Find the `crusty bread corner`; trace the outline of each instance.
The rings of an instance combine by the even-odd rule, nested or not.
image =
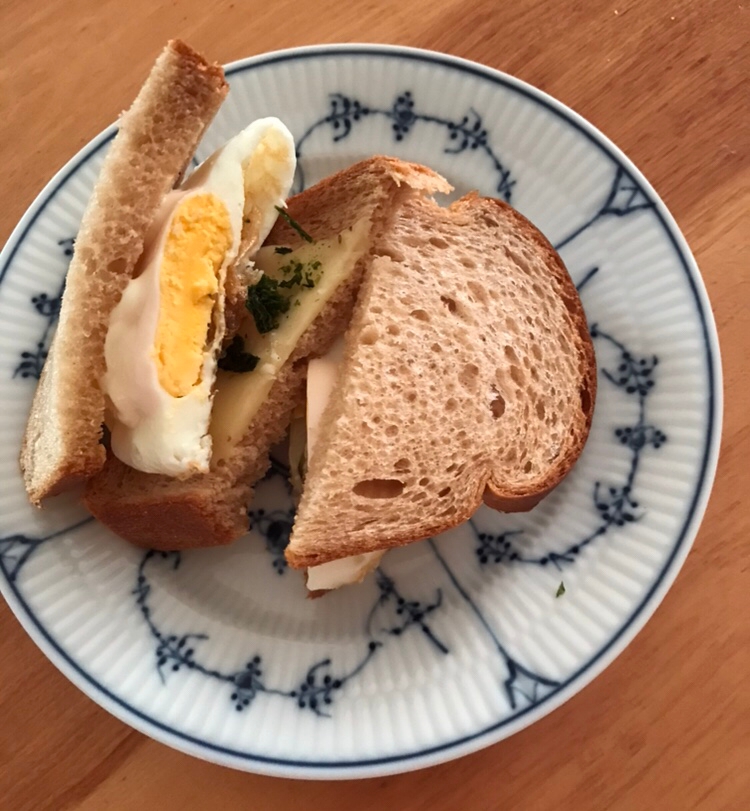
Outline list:
[[[67,277],[57,330],[33,401],[23,441],[20,461],[27,493],[33,503],[78,485],[100,470],[105,461],[105,449],[101,443],[105,404],[99,381],[105,370],[104,343],[110,316],[131,276],[143,248],[146,234],[164,198],[180,178],[204,132],[229,90],[221,66],[210,64],[180,40],[170,41],[158,59],[130,109],[120,119],[118,133],[110,146],[81,223]]]
[[[486,217],[491,218],[498,216],[534,247],[556,287],[556,291],[567,311],[574,331],[571,336],[577,358],[578,392],[581,407],[574,413],[570,438],[556,462],[546,473],[543,481],[521,484],[506,479],[496,471],[486,484],[482,499],[486,505],[501,512],[524,512],[530,510],[559,485],[577,461],[587,441],[592,422],[597,390],[597,369],[595,353],[585,313],[577,290],[560,256],[547,239],[528,219],[506,203],[493,199],[476,197],[476,201],[481,206]],[[456,203],[457,207],[467,207],[471,213],[475,206],[474,195],[469,195]]]
[[[596,393],[596,360],[578,294],[561,260],[540,232],[509,205],[472,194],[445,208],[419,198],[409,201],[388,233],[364,282],[347,336],[338,380],[324,413],[316,446],[308,461],[307,476],[286,556],[291,567],[307,568],[352,555],[387,549],[439,534],[468,520],[483,501],[506,511],[530,509],[564,478],[580,455],[589,432]]]
[[[402,204],[415,195],[450,191],[450,186],[442,177],[423,167],[378,155],[336,173],[288,200],[288,211],[292,218],[317,239],[333,238],[366,217],[371,220],[370,252],[364,255],[312,325],[306,330],[289,361],[285,364],[249,430],[230,457],[207,473],[182,480],[135,471],[110,455],[103,469],[87,483],[83,501],[96,518],[127,541],[142,547],[169,550],[230,544],[249,530],[247,512],[254,486],[268,468],[270,448],[285,437],[295,407],[304,401],[308,357],[323,355],[348,325],[362,280],[372,260],[372,248],[383,239]],[[278,219],[265,244],[301,247],[300,235],[282,218]]]

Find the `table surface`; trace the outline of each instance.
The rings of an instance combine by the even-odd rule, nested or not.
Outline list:
[[[3,603],[0,607],[0,807],[10,811],[82,809],[288,808],[363,809],[533,808],[538,809],[738,809],[750,806],[750,658],[748,560],[749,512],[743,501],[750,451],[748,405],[749,290],[750,149],[747,78],[750,74],[750,29],[746,4],[735,0],[625,0],[551,3],[448,0],[314,0],[261,3],[140,0],[59,0],[49,3],[2,0],[0,14],[0,156],[6,179],[0,226],[1,243],[51,174],[128,105],[165,40],[178,35],[221,63],[272,49],[321,42],[348,41],[390,42],[445,51],[499,68],[539,87],[574,108],[621,146],[655,186],[683,230],[702,270],[717,319],[723,354],[726,400],[722,453],[715,488],[703,526],[684,568],[654,619],[608,670],[562,708],[516,736],[466,758],[416,773],[359,782],[297,782],[238,773],[190,758],[153,741],[111,717],[71,685],[39,652]]]

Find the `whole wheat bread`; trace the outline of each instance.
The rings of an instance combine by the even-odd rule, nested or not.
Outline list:
[[[528,510],[561,481],[579,457],[589,432],[596,391],[595,358],[579,296],[559,256],[536,228],[512,208],[500,202],[470,195],[445,208],[418,198],[407,203],[382,242],[363,286],[349,330],[339,377],[322,419],[318,442],[308,462],[308,472],[286,558],[293,567],[310,567],[346,556],[398,546],[442,532],[469,519],[482,501],[504,511]]]
[[[130,109],[121,117],[117,134],[109,149],[81,223],[67,277],[57,330],[34,398],[25,433],[20,460],[28,495],[33,503],[76,486],[101,469],[105,461],[105,449],[101,442],[106,402],[99,383],[105,370],[104,343],[110,316],[131,276],[143,249],[145,236],[164,198],[180,178],[204,132],[229,90],[220,66],[210,64],[181,41],[171,41],[163,51]]]
[[[362,279],[372,259],[372,251],[361,258],[350,277],[339,288],[310,328],[306,331],[278,377],[247,434],[230,456],[208,473],[183,480],[137,472],[110,455],[103,470],[88,482],[84,496],[85,504],[98,519],[123,538],[139,546],[170,550],[228,544],[248,531],[247,509],[254,485],[268,468],[270,448],[285,436],[294,410],[304,399],[308,357],[324,354],[338,335],[347,327]],[[335,237],[365,217],[371,218],[370,243],[372,247],[384,239],[401,205],[416,195],[450,191],[450,185],[440,176],[423,167],[384,157],[373,157],[329,177],[288,201],[288,214],[317,240]],[[296,247],[302,244],[299,234],[280,217],[265,244]]]

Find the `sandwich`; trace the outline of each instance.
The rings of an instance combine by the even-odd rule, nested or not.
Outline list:
[[[590,429],[596,392],[596,366],[592,344],[578,294],[559,256],[539,231],[513,208],[499,201],[470,194],[446,208],[426,199],[412,199],[402,208],[364,282],[345,338],[326,356],[308,365],[307,452],[301,496],[286,556],[289,566],[307,570],[307,586],[314,594],[359,581],[376,566],[385,550],[441,533],[468,520],[482,502],[503,512],[528,511],[564,479],[582,452]]]
[[[562,481],[581,454],[588,435],[596,394],[596,364],[580,300],[560,258],[538,230],[510,206],[472,193],[445,208],[432,197],[452,191],[448,181],[424,166],[378,155],[362,161],[287,199],[295,171],[295,142],[278,118],[255,120],[183,180],[184,170],[228,90],[222,72],[180,42],[169,43],[130,110],[124,115],[83,219],[63,298],[59,326],[33,403],[21,454],[25,483],[32,503],[79,485],[89,511],[119,536],[138,546],[169,551],[229,544],[246,534],[254,487],[269,468],[271,449],[288,437],[289,469],[299,506],[285,559],[303,572],[312,595],[362,580],[388,549],[426,538],[467,521],[482,502],[502,511],[528,510]]]
[[[87,480],[104,466],[103,425],[107,423],[111,451],[137,470],[180,476],[207,470],[211,452],[208,428],[217,363],[231,313],[235,312],[246,262],[262,244],[289,192],[296,165],[293,137],[279,119],[269,118],[253,122],[200,165],[179,187],[174,187],[227,91],[222,68],[210,65],[181,42],[171,42],[158,60],[134,104],[123,118],[83,218],[66,283],[58,328],[34,399],[20,458],[29,496],[35,502]]]
[[[221,67],[208,63],[181,41],[170,42],[158,59],[130,109],[121,118],[117,134],[107,154],[81,224],[69,270],[56,333],[35,394],[23,442],[20,462],[28,495],[33,503],[81,484],[103,467],[107,455],[102,440],[106,397],[100,383],[105,371],[104,343],[112,311],[126,287],[143,252],[146,235],[165,199],[184,173],[203,134],[229,91]]]
[[[448,182],[427,168],[390,158],[374,157],[345,169],[291,198],[255,258],[246,292],[245,313],[223,355],[215,384],[209,434],[212,450],[209,470],[184,478],[137,469],[123,456],[111,451],[103,468],[86,482],[83,499],[91,513],[120,536],[141,547],[169,550],[229,544],[248,532],[247,512],[254,486],[270,466],[269,450],[284,438],[295,410],[304,402],[308,359],[325,354],[349,322],[362,279],[368,274],[375,247],[384,239],[400,207],[413,198],[450,189]]]

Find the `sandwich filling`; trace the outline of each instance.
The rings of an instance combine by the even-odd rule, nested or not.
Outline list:
[[[282,246],[266,246],[259,250],[254,261],[256,276],[248,291],[248,315],[234,340],[218,374],[211,421],[213,444],[212,466],[220,465],[244,436],[269,393],[280,371],[295,350],[301,337],[317,318],[341,284],[349,278],[368,247],[370,221],[366,217],[333,239],[311,240],[295,250]]]
[[[143,472],[182,476],[208,470],[212,447],[209,425],[218,357],[224,334],[225,287],[227,270],[241,257],[252,255],[271,230],[290,188],[296,164],[293,139],[281,121],[272,118],[256,121],[198,167],[181,188],[167,196],[149,234],[135,273],[111,317],[105,343],[106,372],[102,384],[107,400],[112,452],[127,465]]]

